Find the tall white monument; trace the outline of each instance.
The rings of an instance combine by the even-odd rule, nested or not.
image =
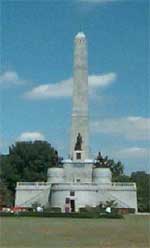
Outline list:
[[[25,207],[31,207],[33,203],[37,202],[39,204],[43,206],[60,207],[62,212],[68,211],[73,212],[81,211],[79,209],[87,206],[95,207],[101,203],[105,203],[107,201],[114,200],[117,204],[117,208],[124,208],[128,209],[132,208],[137,211],[136,183],[112,183],[112,177],[110,169],[105,167],[96,167],[96,160],[90,158],[89,149],[88,104],[88,69],[87,46],[85,34],[81,32],[75,36],[74,59],[74,66],[73,71],[74,75],[73,86],[73,99],[72,122],[71,132],[70,153],[70,158],[63,161],[61,168],[57,167],[49,168],[47,175],[47,182],[17,182],[15,205]]]
[[[73,84],[73,100],[72,121],[71,139],[70,150],[70,154],[74,161],[75,160],[81,156],[81,160],[87,159],[89,156],[89,148],[88,139],[89,135],[88,120],[88,70],[87,45],[86,38],[84,34],[85,33],[78,33],[75,37],[74,43],[75,43],[74,53]],[[78,151],[78,147],[77,140],[79,143],[79,137],[81,140],[81,148],[79,152]]]

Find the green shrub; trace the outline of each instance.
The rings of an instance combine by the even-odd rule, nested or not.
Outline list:
[[[93,207],[87,205],[86,207],[82,208],[79,209],[79,212],[82,213],[99,213],[100,211],[100,207],[99,206]]]
[[[0,212],[0,217],[10,217],[15,215],[12,213]]]
[[[85,208],[79,208],[79,212],[81,213],[85,213],[86,212],[87,214],[87,209]]]
[[[0,213],[0,216],[10,216],[27,217],[65,217],[69,218],[67,217],[74,218],[98,218],[98,215],[95,213],[61,213],[57,212],[59,213],[53,212],[54,213],[50,212],[19,212],[17,213],[13,213],[15,214],[9,213]]]
[[[133,208],[129,208],[128,211],[128,213],[130,213],[134,214],[135,213],[135,209]]]
[[[57,207],[53,208],[55,207],[51,208],[53,207],[47,207],[49,208],[45,208],[44,211],[44,212],[55,213],[61,213],[61,208]]]
[[[118,219],[123,218],[123,215],[116,213],[111,212],[113,213],[108,213],[104,212],[106,213],[101,213],[99,217],[102,218],[110,218],[117,219],[120,218]]]
[[[10,217],[10,216],[14,217],[18,216],[16,217],[56,217],[75,218],[122,218],[122,215],[116,214],[101,214],[94,212],[88,213],[90,212],[74,213],[59,213],[53,212],[55,213],[49,212],[19,212],[17,213],[0,213],[0,216],[6,216]]]

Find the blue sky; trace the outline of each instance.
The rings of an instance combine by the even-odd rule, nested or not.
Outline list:
[[[73,43],[74,37],[79,31],[83,31],[86,35],[88,42],[89,66],[89,82],[90,94],[89,99],[90,121],[90,145],[93,156],[99,151],[110,157],[123,162],[127,173],[137,170],[148,170],[148,161],[150,132],[150,122],[148,106],[148,0],[60,0],[53,0],[49,1],[2,1],[1,5],[2,11],[2,33],[1,59],[2,63],[0,78],[1,96],[1,130],[0,147],[2,153],[7,153],[9,146],[17,140],[23,140],[46,139],[59,150],[61,155],[68,156],[71,119],[71,100],[73,56]]]

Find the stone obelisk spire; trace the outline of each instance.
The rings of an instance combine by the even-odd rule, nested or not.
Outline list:
[[[73,70],[74,75],[73,80],[73,101],[72,120],[71,141],[70,150],[70,154],[73,159],[74,160],[79,159],[82,160],[88,159],[89,151],[88,137],[89,133],[88,128],[88,66],[87,45],[86,38],[84,34],[85,33],[79,32],[75,37],[74,46],[74,66]],[[77,157],[77,152],[78,154],[78,158]]]

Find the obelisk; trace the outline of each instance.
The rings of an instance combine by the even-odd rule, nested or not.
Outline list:
[[[79,156],[79,159],[83,161],[89,157],[89,149],[88,138],[89,134],[88,119],[88,61],[87,46],[86,37],[84,33],[80,32],[75,36],[74,45],[74,57],[73,78],[73,100],[72,119],[71,138],[70,151],[70,155],[74,161],[75,160],[77,159],[76,154],[76,150],[82,151],[81,152],[81,159]]]

